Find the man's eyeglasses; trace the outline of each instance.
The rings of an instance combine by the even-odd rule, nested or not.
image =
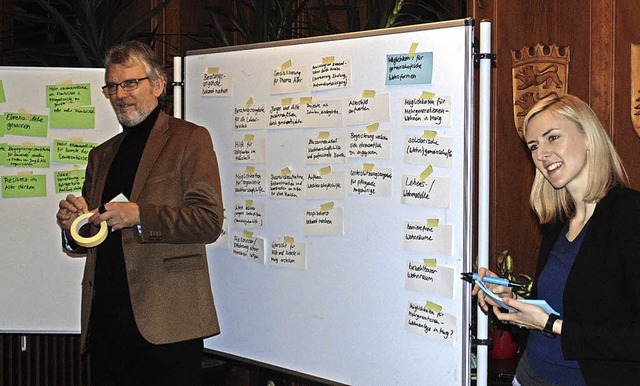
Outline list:
[[[120,86],[122,90],[127,92],[132,91],[138,88],[139,82],[150,78],[148,77],[142,77],[144,78],[130,79],[119,83],[109,84],[102,86],[102,90],[105,95],[113,95],[117,93],[117,87]]]

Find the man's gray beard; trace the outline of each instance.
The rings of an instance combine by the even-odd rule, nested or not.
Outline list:
[[[133,116],[125,116],[119,112],[116,113],[119,123],[124,126],[129,127],[133,127],[139,124],[145,120],[150,114],[153,110],[153,108],[149,108],[145,113],[139,113],[137,110]]]

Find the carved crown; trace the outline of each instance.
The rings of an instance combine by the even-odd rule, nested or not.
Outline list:
[[[537,46],[531,47],[524,46],[521,50],[511,50],[512,59],[512,63],[514,67],[516,66],[543,61],[547,63],[568,63],[570,60],[570,51],[567,47],[554,44],[550,46],[539,44],[535,45]]]

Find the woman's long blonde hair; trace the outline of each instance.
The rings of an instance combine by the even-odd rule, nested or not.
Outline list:
[[[588,203],[597,202],[604,197],[611,188],[616,185],[628,185],[628,177],[620,158],[614,146],[598,118],[589,105],[577,97],[572,95],[559,96],[551,96],[538,101],[528,113],[524,119],[523,130],[526,137],[528,123],[538,114],[545,111],[560,115],[576,123],[579,127],[582,133],[586,135],[588,145],[587,162],[589,169],[588,182],[589,186],[583,201]],[[530,202],[533,209],[542,224],[548,223],[563,218],[570,217],[574,209],[574,203],[566,188],[555,189],[546,179],[537,168],[530,196]]]

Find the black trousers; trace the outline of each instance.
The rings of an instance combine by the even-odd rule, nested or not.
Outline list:
[[[201,386],[201,369],[203,346],[203,339],[198,339],[162,345],[155,345],[148,342],[144,339],[136,327],[131,308],[126,306],[99,310],[94,308],[89,333],[89,354],[91,378],[91,384],[95,386],[164,386]]]

